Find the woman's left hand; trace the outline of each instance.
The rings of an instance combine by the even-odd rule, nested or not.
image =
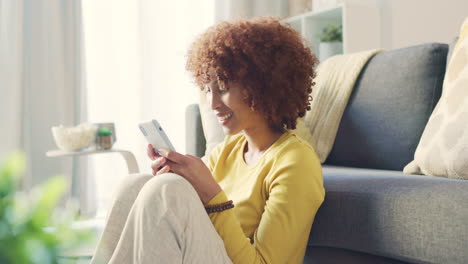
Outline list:
[[[210,171],[203,161],[199,158],[191,155],[184,155],[177,152],[164,149],[159,149],[159,153],[167,159],[167,163],[170,171],[182,176],[189,181],[197,192],[204,205],[205,205],[222,190],[218,183],[214,179]]]

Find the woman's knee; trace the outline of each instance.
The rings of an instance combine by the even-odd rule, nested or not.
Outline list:
[[[116,198],[119,199],[119,197],[123,197],[133,193],[133,194],[137,195],[145,184],[154,177],[153,175],[149,174],[132,174],[126,176],[119,185],[116,192]]]
[[[194,198],[190,196],[197,195],[191,184],[183,177],[179,175],[172,173],[165,173],[160,175],[155,176],[145,183],[139,194],[139,202],[153,204],[158,201],[162,202],[168,207],[179,207],[186,203],[188,198]]]

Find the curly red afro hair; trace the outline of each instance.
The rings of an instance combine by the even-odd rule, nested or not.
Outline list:
[[[267,17],[261,17],[250,20],[241,20],[233,22],[221,22],[211,27],[194,42],[189,50],[186,69],[192,73],[198,86],[203,90],[205,85],[211,81],[208,73],[211,68],[216,74],[221,89],[227,89],[229,81],[238,81],[247,92],[246,103],[255,111],[264,116],[273,129],[296,129],[297,117],[303,117],[310,106],[312,88],[315,75],[315,68],[318,61],[300,34],[288,25],[282,24],[277,18]]]

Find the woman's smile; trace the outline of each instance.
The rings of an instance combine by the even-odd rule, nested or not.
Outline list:
[[[231,118],[232,118],[233,114],[232,112],[227,112],[229,113],[216,113],[216,115],[218,119],[219,122],[223,125],[227,124]]]

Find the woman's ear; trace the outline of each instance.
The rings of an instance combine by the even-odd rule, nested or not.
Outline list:
[[[243,98],[244,102],[250,107],[252,111],[255,111],[255,102],[250,94],[247,90],[248,89],[242,89],[241,91]]]
[[[244,89],[242,91],[242,96],[243,100],[247,105],[251,106],[252,102],[251,101],[251,97],[248,92]]]
[[[249,102],[251,98],[250,94],[246,89],[242,89],[242,91],[241,91],[244,101],[248,103],[249,104],[251,103]]]

